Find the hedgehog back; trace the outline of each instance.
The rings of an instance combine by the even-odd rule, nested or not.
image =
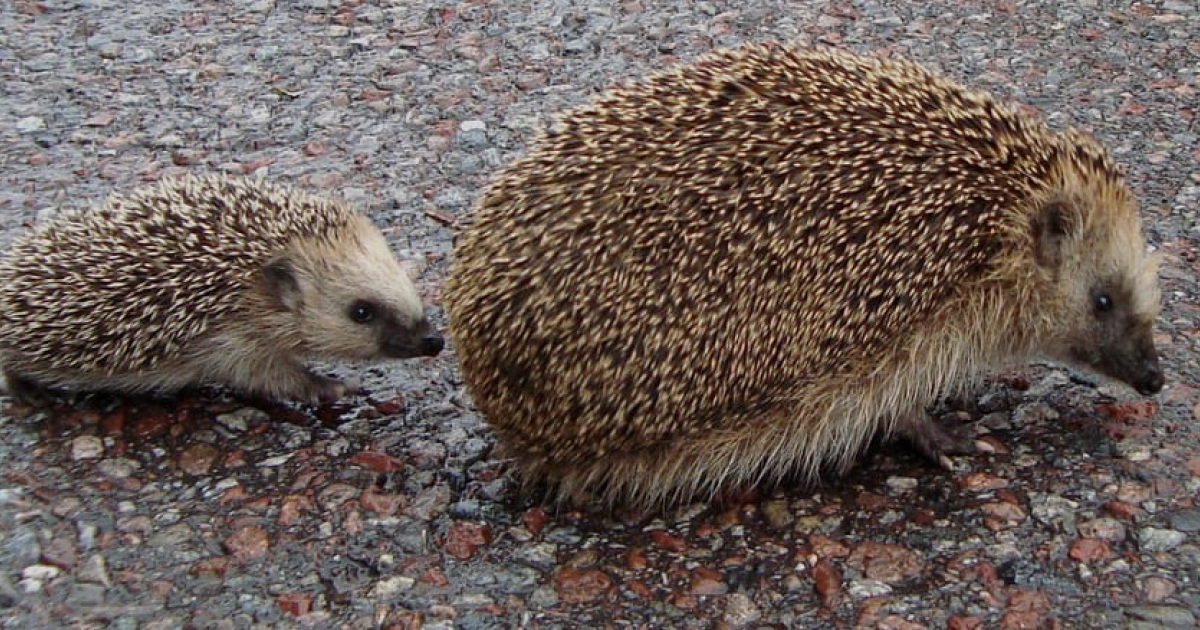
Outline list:
[[[564,461],[586,461],[609,452],[634,450],[714,428],[759,406],[792,401],[811,383],[866,379],[924,328],[947,314],[957,296],[988,278],[1001,254],[1028,240],[1028,208],[1063,149],[1059,136],[1030,119],[909,63],[760,45],[722,52],[607,93],[566,114],[495,180],[480,200],[474,224],[460,239],[445,295],[464,376],[480,409],[522,452]]]
[[[318,237],[347,224],[353,212],[342,203],[249,179],[221,176],[187,176],[144,187],[127,196],[113,196],[100,207],[55,218],[18,240],[0,264],[0,345],[7,353],[18,353],[25,364],[107,374],[147,371],[186,352],[190,343],[218,331],[224,321],[243,316],[244,296],[253,288],[262,265],[300,238]]]

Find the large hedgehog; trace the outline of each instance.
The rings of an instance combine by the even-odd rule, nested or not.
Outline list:
[[[98,390],[122,393],[169,392],[206,382],[228,385],[245,393],[315,402],[338,398],[354,386],[310,372],[302,361],[314,358],[368,360],[438,354],[443,341],[426,320],[418,293],[389,250],[383,235],[369,220],[344,203],[245,178],[190,176],[168,180],[110,200],[100,207],[52,219],[17,241],[0,264],[0,364],[13,397],[29,402],[44,402],[44,388]]]
[[[1155,257],[1147,255],[1134,199],[1104,149],[1077,130],[1061,133],[910,63],[763,44],[718,53],[600,96],[565,115],[494,182],[481,198],[473,225],[460,238],[444,296],[468,391],[528,480],[547,480],[562,497],[651,506],[794,473],[812,478],[826,465],[845,468],[875,434],[899,434],[935,460],[971,444],[939,429],[925,411],[938,396],[957,393],[988,370],[1043,358],[1092,369],[1151,394],[1164,384],[1151,334],[1159,306]]]

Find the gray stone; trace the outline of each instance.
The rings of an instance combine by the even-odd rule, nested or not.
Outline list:
[[[487,127],[485,122],[481,120],[467,120],[461,122],[459,126],[460,132],[486,132]]]
[[[1196,618],[1194,614],[1185,608],[1177,606],[1161,605],[1148,605],[1146,606],[1133,606],[1125,609],[1125,614],[1135,622],[1147,622],[1155,625],[1148,625],[1142,627],[1156,627],[1174,629],[1186,629],[1190,630],[1196,627]]]
[[[547,570],[555,566],[557,562],[557,556],[558,546],[550,541],[521,546],[514,554],[514,559],[536,569]]]
[[[979,424],[988,429],[996,431],[1008,430],[1012,428],[1008,412],[989,412],[980,419]]]
[[[158,148],[179,148],[187,145],[183,137],[176,133],[167,133],[157,138],[153,141],[153,145]]]
[[[881,581],[872,579],[851,580],[847,587],[847,593],[852,597],[856,599],[861,599],[886,596],[892,593],[892,588],[887,584]]]
[[[721,619],[731,628],[744,628],[757,621],[761,618],[762,612],[750,597],[742,593],[730,593],[726,598],[726,605]]]
[[[280,423],[275,429],[284,436],[283,446],[287,449],[292,450],[297,450],[312,443],[312,432],[310,429],[289,423]]]
[[[43,118],[35,116],[28,116],[18,120],[16,124],[16,130],[20,133],[31,133],[46,129],[46,123]]]
[[[216,416],[216,421],[230,431],[240,432],[244,432],[253,424],[257,424],[269,420],[269,415],[265,412],[259,409],[252,407],[243,407],[232,412]]]
[[[27,502],[24,496],[24,490],[19,488],[2,488],[0,491],[0,507],[14,509],[26,504]]]
[[[576,55],[590,52],[594,47],[590,40],[583,38],[577,38],[566,42],[563,46],[563,52],[567,54]]]
[[[107,59],[117,59],[122,56],[123,48],[121,44],[116,42],[108,42],[100,45],[98,51],[100,57]]]
[[[176,523],[157,532],[149,539],[149,543],[154,546],[177,550],[182,547],[190,546],[193,541],[194,533],[190,526],[185,523]]]
[[[420,492],[407,509],[407,514],[417,519],[427,521],[432,519],[436,516],[445,512],[450,502],[451,494],[449,487],[444,484],[437,484]]]
[[[569,526],[557,527],[551,529],[545,533],[544,539],[549,542],[571,545],[578,543],[582,538],[577,529]]]
[[[0,545],[0,558],[4,559],[6,566],[22,568],[36,563],[40,557],[42,550],[35,530],[30,525],[23,525],[9,532]]]
[[[90,583],[77,582],[72,587],[67,597],[67,603],[74,607],[95,607],[103,604],[105,599],[105,589],[102,585]]]
[[[171,615],[168,615],[147,621],[141,625],[141,630],[172,630],[183,627],[183,620]]]
[[[495,168],[503,164],[503,157],[499,149],[493,148],[486,149],[480,153],[480,157],[485,165],[490,168]]]
[[[390,534],[392,539],[396,544],[399,550],[405,553],[427,553],[431,545],[429,538],[430,534],[427,524],[416,520],[404,518],[406,519],[399,519],[397,523],[390,528]]]
[[[878,18],[872,21],[872,25],[883,28],[897,28],[904,25],[902,17],[892,15],[894,16],[889,16]]]
[[[1041,401],[1023,404],[1013,411],[1012,416],[1012,421],[1019,426],[1030,426],[1044,423],[1058,419],[1059,415],[1056,409]]]
[[[20,595],[16,588],[12,583],[9,578],[6,571],[0,571],[0,609],[9,608],[15,605],[20,600]]]
[[[1171,550],[1181,544],[1186,538],[1186,534],[1182,532],[1171,529],[1163,529],[1150,527],[1146,527],[1139,531],[1138,536],[1139,545],[1142,550],[1148,552],[1158,552]]]
[[[77,571],[76,577],[80,582],[84,582],[100,584],[106,586],[111,586],[111,582],[105,559],[99,554],[93,554],[84,561]]]
[[[103,456],[104,451],[103,442],[98,436],[90,435],[77,436],[72,441],[72,459],[76,461],[87,459],[97,459]]]
[[[914,490],[918,487],[919,483],[917,479],[912,477],[892,476],[886,480],[887,486],[893,490],[899,492],[908,492]]]
[[[1191,507],[1193,508],[1183,508],[1170,515],[1169,520],[1171,527],[1176,530],[1183,532],[1195,532],[1200,531],[1200,508]]]
[[[488,146],[488,139],[485,131],[481,130],[460,130],[455,137],[455,142],[457,146],[470,150],[480,150]]]
[[[111,620],[107,626],[107,630],[138,630],[138,622],[136,618],[132,616],[123,616]]]
[[[370,596],[378,600],[387,600],[392,598],[403,592],[409,591],[416,582],[413,578],[405,576],[391,576],[378,581],[371,590]]]
[[[558,604],[559,600],[557,593],[552,587],[546,586],[540,586],[533,591],[529,598],[529,604],[535,608],[547,608],[552,607]]]
[[[1030,493],[1030,503],[1032,515],[1041,522],[1048,525],[1058,525],[1064,532],[1071,533],[1075,528],[1074,517],[1079,506],[1077,502],[1052,494]]]
[[[483,164],[482,160],[479,156],[473,155],[466,155],[461,158],[458,167],[459,172],[467,175],[479,172],[482,168]]]
[[[448,513],[452,518],[460,520],[467,519],[475,519],[480,517],[481,511],[479,503],[470,499],[456,502],[450,505],[448,509]]]
[[[268,61],[278,57],[280,50],[278,46],[262,46],[255,49],[254,56],[257,61]]]
[[[1120,541],[1125,539],[1126,535],[1126,526],[1118,520],[1110,517],[1101,517],[1096,519],[1078,523],[1077,528],[1078,532],[1084,537],[1093,538],[1110,541]]]
[[[114,479],[126,479],[133,475],[141,466],[138,462],[125,458],[113,458],[100,461],[97,465],[97,470],[105,476]]]
[[[146,63],[157,59],[157,54],[154,49],[147,47],[134,47],[128,56],[128,60],[137,63]]]

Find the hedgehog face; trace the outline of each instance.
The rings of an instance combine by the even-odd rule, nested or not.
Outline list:
[[[271,261],[265,268],[268,290],[285,309],[294,314],[305,351],[312,356],[350,360],[367,360],[437,355],[443,347],[443,340],[426,319],[417,290],[393,257],[382,235],[363,218],[349,233],[322,243],[311,242]]]
[[[1147,255],[1135,209],[1129,208],[1095,210],[1087,205],[1114,200],[1093,198],[1069,203],[1050,212],[1065,211],[1065,216],[1051,219],[1062,223],[1042,235],[1039,252],[1058,252],[1048,257],[1058,268],[1057,278],[1062,308],[1068,312],[1058,319],[1067,328],[1058,334],[1061,345],[1058,358],[1125,382],[1143,394],[1154,394],[1162,388],[1164,380],[1153,338],[1153,324],[1159,312],[1159,290],[1157,280],[1158,256]],[[1054,239],[1055,243],[1047,245],[1046,238]]]
[[[1138,311],[1136,291],[1125,278],[1110,276],[1094,279],[1089,295],[1085,297],[1091,305],[1091,312],[1084,315],[1088,320],[1087,332],[1070,347],[1072,358],[1104,374],[1127,382],[1142,394],[1158,393],[1164,383],[1152,334],[1155,313]]]

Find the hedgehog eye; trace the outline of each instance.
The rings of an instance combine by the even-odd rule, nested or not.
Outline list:
[[[1113,308],[1114,304],[1110,295],[1106,293],[1098,293],[1094,299],[1094,305],[1096,312],[1101,314],[1110,312]]]
[[[349,311],[349,317],[355,322],[359,324],[366,324],[372,322],[375,318],[376,314],[376,310],[375,306],[368,302],[359,300],[353,303]]]

